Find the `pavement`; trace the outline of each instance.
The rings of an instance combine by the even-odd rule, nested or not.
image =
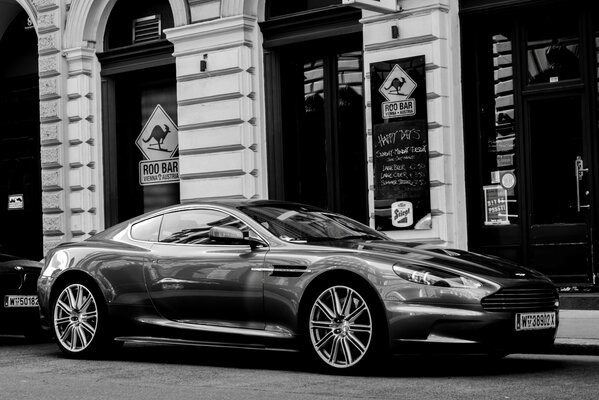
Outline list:
[[[545,352],[560,354],[580,354],[599,355],[599,310],[581,310],[561,309],[559,312],[559,326],[555,342],[554,348]]]

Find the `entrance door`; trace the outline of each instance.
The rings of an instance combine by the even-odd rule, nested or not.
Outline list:
[[[37,35],[26,13],[22,11],[17,14],[12,4],[0,1],[0,60],[0,220],[0,251],[11,254],[36,260],[43,258],[43,239],[40,150],[40,116]],[[6,28],[5,23],[10,23]]]
[[[36,76],[26,79],[15,79],[11,82],[0,81],[0,120],[4,121],[0,138],[0,196],[0,218],[2,229],[0,229],[0,251],[37,260],[42,259],[42,240],[41,178],[39,131],[39,91]]]
[[[591,156],[588,143],[588,127],[583,126],[583,98],[578,95],[559,95],[525,100],[528,123],[528,131],[525,136],[530,153],[528,158],[529,214],[529,252],[530,266],[561,280],[566,281],[585,281],[591,260],[590,213],[591,195],[589,162]]]
[[[473,250],[502,256],[547,274],[557,283],[586,284],[595,282],[594,250],[595,209],[597,190],[595,171],[599,156],[596,138],[596,120],[597,62],[593,26],[598,18],[582,6],[571,10],[538,8],[490,10],[487,14],[464,15],[462,20],[464,56],[464,117],[466,144],[469,247]]]

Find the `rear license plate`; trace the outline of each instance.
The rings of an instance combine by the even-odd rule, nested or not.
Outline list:
[[[4,308],[23,307],[38,307],[38,300],[37,296],[33,295],[6,295],[4,298]]]
[[[533,330],[538,330],[554,328],[556,327],[556,312],[543,312],[541,313],[517,313],[515,316],[515,327],[516,331]]]

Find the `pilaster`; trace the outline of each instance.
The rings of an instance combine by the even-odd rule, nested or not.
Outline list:
[[[372,116],[369,65],[376,62],[425,55],[426,73],[429,147],[429,161],[432,219],[432,229],[389,232],[390,236],[400,239],[417,239],[425,241],[440,241],[447,245],[466,248],[465,186],[464,181],[463,133],[461,121],[461,95],[459,81],[460,68],[459,57],[458,0],[403,0],[402,11],[386,14],[364,11],[363,15],[366,103],[367,146],[371,213],[374,213],[374,191],[372,155]],[[400,36],[394,38],[392,33],[396,26]]]
[[[257,103],[264,101],[258,72],[261,71],[260,58],[259,28],[254,18],[235,16],[172,29],[166,31],[167,38],[174,43],[177,62],[177,77],[181,200],[217,198],[260,198],[266,195],[266,177],[263,118],[260,113],[263,108]]]

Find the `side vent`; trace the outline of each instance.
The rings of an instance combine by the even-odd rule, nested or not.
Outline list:
[[[141,43],[161,39],[161,19],[159,14],[155,15],[137,19],[133,20],[133,43]]]

